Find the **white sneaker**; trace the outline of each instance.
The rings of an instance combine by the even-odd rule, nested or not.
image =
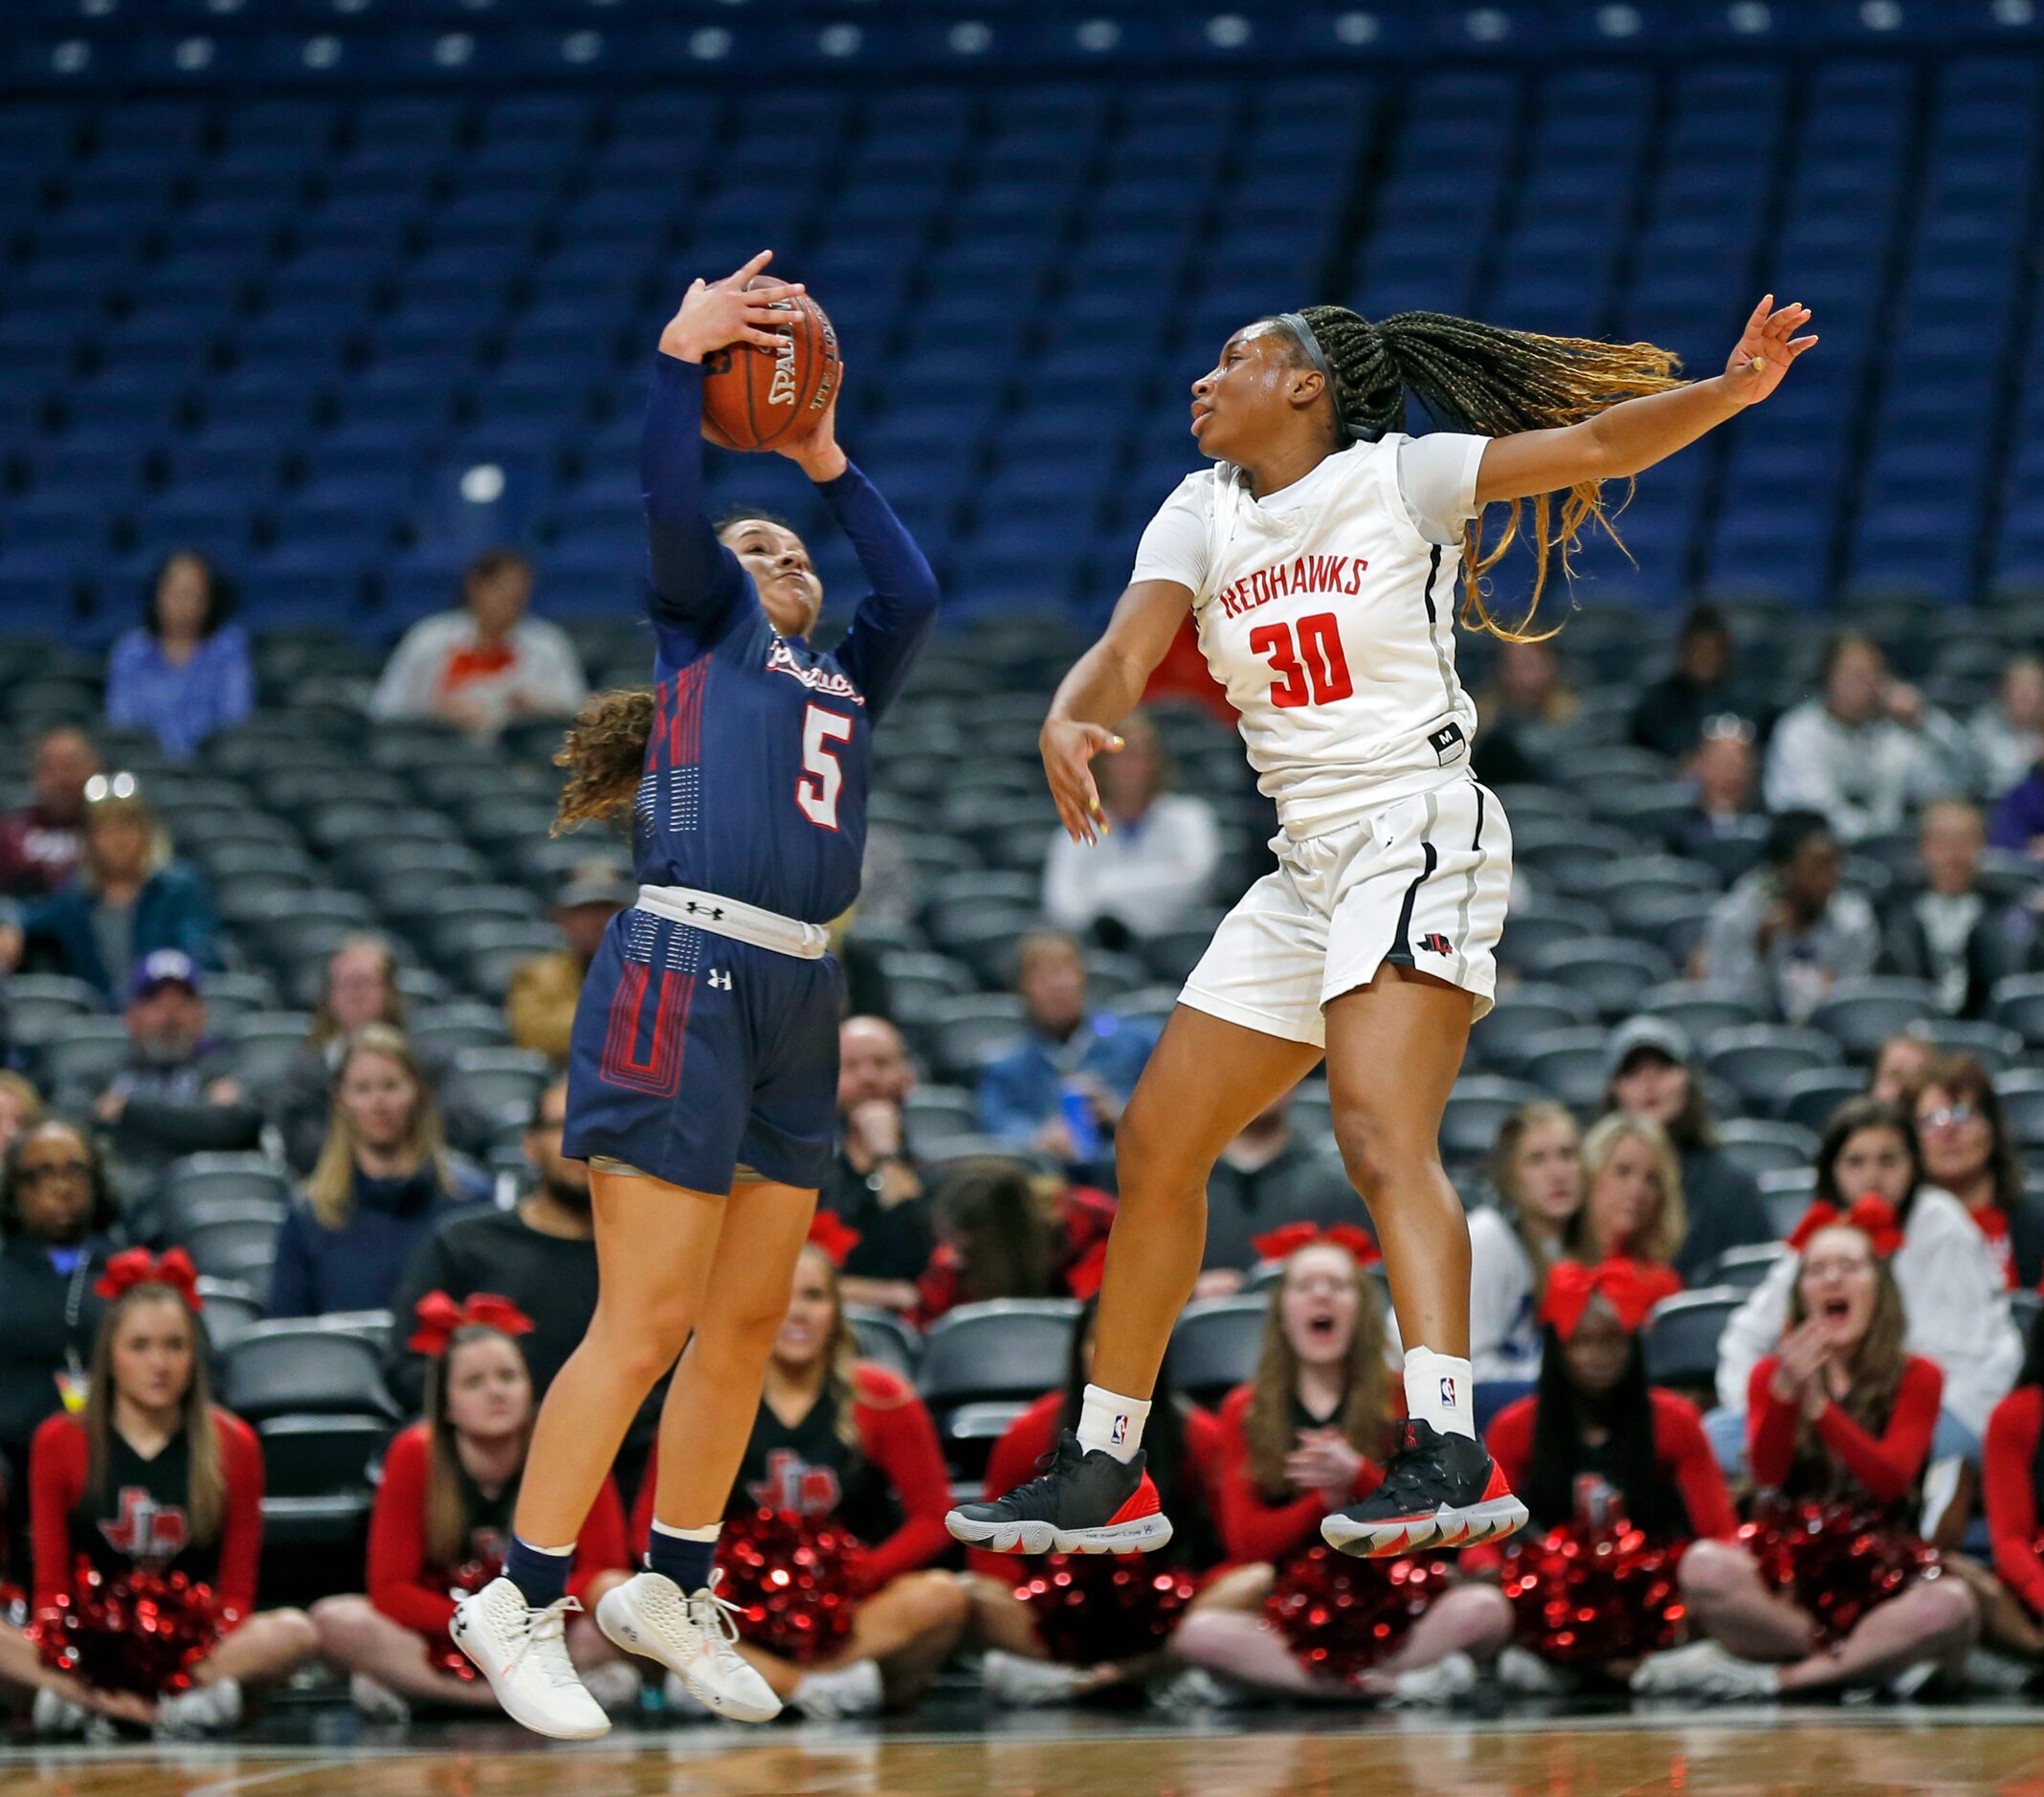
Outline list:
[[[62,1697],[56,1691],[44,1688],[36,1690],[32,1710],[33,1728],[37,1737],[56,1739],[83,1734],[91,1718],[91,1712]]]
[[[608,1716],[614,1718],[636,1709],[643,1682],[639,1674],[629,1662],[608,1661],[590,1668],[584,1675],[584,1685]]]
[[[652,1658],[678,1676],[690,1696],[716,1714],[752,1722],[770,1720],[783,1707],[766,1682],[737,1652],[736,1608],[716,1595],[722,1570],[712,1571],[709,1585],[685,1597],[671,1579],[644,1570],[606,1593],[597,1606],[596,1622],[606,1637],[625,1652]]]
[[[676,1724],[708,1724],[719,1719],[714,1714],[696,1701],[681,1679],[671,1671],[664,1675],[662,1689],[665,1711]]]
[[[1635,1670],[1630,1684],[1634,1695],[1660,1697],[1683,1697],[1705,1701],[1771,1701],[1779,1698],[1778,1669],[1766,1664],[1740,1659],[1715,1641],[1707,1639],[1647,1656]]]
[[[564,1598],[541,1610],[530,1608],[515,1584],[500,1576],[478,1591],[458,1601],[451,1629],[452,1638],[483,1675],[507,1716],[532,1731],[556,1739],[594,1739],[607,1733],[611,1723],[584,1685],[568,1655],[565,1636],[567,1616],[582,1607],[575,1598]]]
[[[409,1701],[368,1675],[357,1673],[349,1679],[349,1695],[353,1706],[366,1720],[376,1723],[402,1725],[410,1721],[411,1713]]]
[[[1575,1681],[1562,1669],[1554,1666],[1526,1649],[1514,1645],[1502,1649],[1498,1660],[1498,1675],[1501,1688],[1512,1695],[1536,1697],[1564,1696],[1575,1691]]]
[[[241,1691],[235,1679],[221,1679],[160,1700],[157,1707],[155,1734],[168,1739],[194,1739],[228,1732],[239,1723],[242,1714]]]
[[[831,1672],[817,1672],[805,1675],[796,1688],[792,1702],[809,1720],[827,1721],[878,1715],[885,1697],[878,1665],[866,1658]]]
[[[1393,1675],[1389,1701],[1397,1706],[1438,1706],[1452,1703],[1474,1690],[1478,1681],[1477,1667],[1467,1653],[1451,1652],[1431,1665]]]
[[[1032,1658],[999,1650],[988,1650],[982,1657],[982,1676],[988,1701],[1009,1710],[1048,1707],[1071,1702],[1091,1680],[1087,1670]]]

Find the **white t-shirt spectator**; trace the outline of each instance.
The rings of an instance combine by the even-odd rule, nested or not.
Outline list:
[[[424,618],[404,634],[381,678],[371,701],[372,714],[381,719],[433,719],[446,716],[442,701],[456,695],[478,713],[479,727],[493,733],[520,716],[569,716],[580,708],[588,690],[578,654],[568,635],[557,626],[526,615],[499,642],[485,646],[478,639],[475,620],[466,610],[457,610]]]
[[[1909,810],[1931,799],[1969,791],[1974,784],[1970,750],[1964,731],[1944,712],[1926,706],[1921,727],[1912,730],[1886,717],[1856,725],[1843,723],[1830,713],[1821,699],[1811,699],[1790,710],[1776,728],[1766,760],[1764,786],[1766,807],[1771,812],[1803,808],[1822,813],[1841,842],[1900,828]]]
[[[1102,916],[1113,918],[1138,938],[1169,929],[1197,914],[1207,902],[1222,849],[1219,828],[1211,808],[1201,797],[1166,793],[1155,798],[1136,824],[1119,823],[1092,848],[1075,842],[1060,831],[1054,834],[1044,869],[1044,909],[1050,920],[1061,928],[1081,932]]]

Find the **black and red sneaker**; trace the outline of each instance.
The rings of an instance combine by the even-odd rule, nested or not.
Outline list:
[[[993,1551],[1034,1555],[1053,1552],[1098,1554],[1153,1551],[1168,1543],[1173,1532],[1140,1452],[1126,1464],[1103,1451],[1082,1451],[1075,1431],[1065,1431],[1037,1475],[994,1501],[957,1505],[945,1517],[947,1530],[957,1540]]]
[[[1419,1549],[1466,1547],[1506,1537],[1526,1523],[1528,1511],[1510,1490],[1501,1472],[1478,1441],[1457,1433],[1442,1434],[1425,1421],[1409,1419],[1381,1483],[1366,1498],[1322,1519],[1322,1540],[1342,1552],[1361,1557],[1392,1557]]]

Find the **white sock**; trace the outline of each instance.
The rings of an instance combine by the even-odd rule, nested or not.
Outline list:
[[[1404,1356],[1404,1384],[1408,1414],[1412,1420],[1425,1421],[1441,1433],[1457,1433],[1475,1440],[1472,1366],[1469,1360],[1441,1355],[1422,1346],[1409,1349]]]
[[[1151,1404],[1088,1384],[1085,1387],[1078,1434],[1082,1450],[1105,1452],[1125,1464],[1139,1452]]]
[[[654,1532],[673,1539],[696,1542],[716,1542],[721,1538],[722,1521],[698,1528],[679,1528],[665,1524],[655,1519],[650,1525]],[[563,1552],[573,1552],[570,1547]]]

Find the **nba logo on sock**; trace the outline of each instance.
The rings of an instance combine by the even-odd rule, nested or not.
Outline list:
[[[1116,1446],[1122,1445],[1126,1438],[1128,1419],[1125,1414],[1117,1414],[1114,1418],[1110,1434],[1111,1444]]]
[[[1453,1410],[1455,1403],[1455,1382],[1454,1377],[1444,1375],[1439,1378],[1439,1393],[1441,1405]]]

